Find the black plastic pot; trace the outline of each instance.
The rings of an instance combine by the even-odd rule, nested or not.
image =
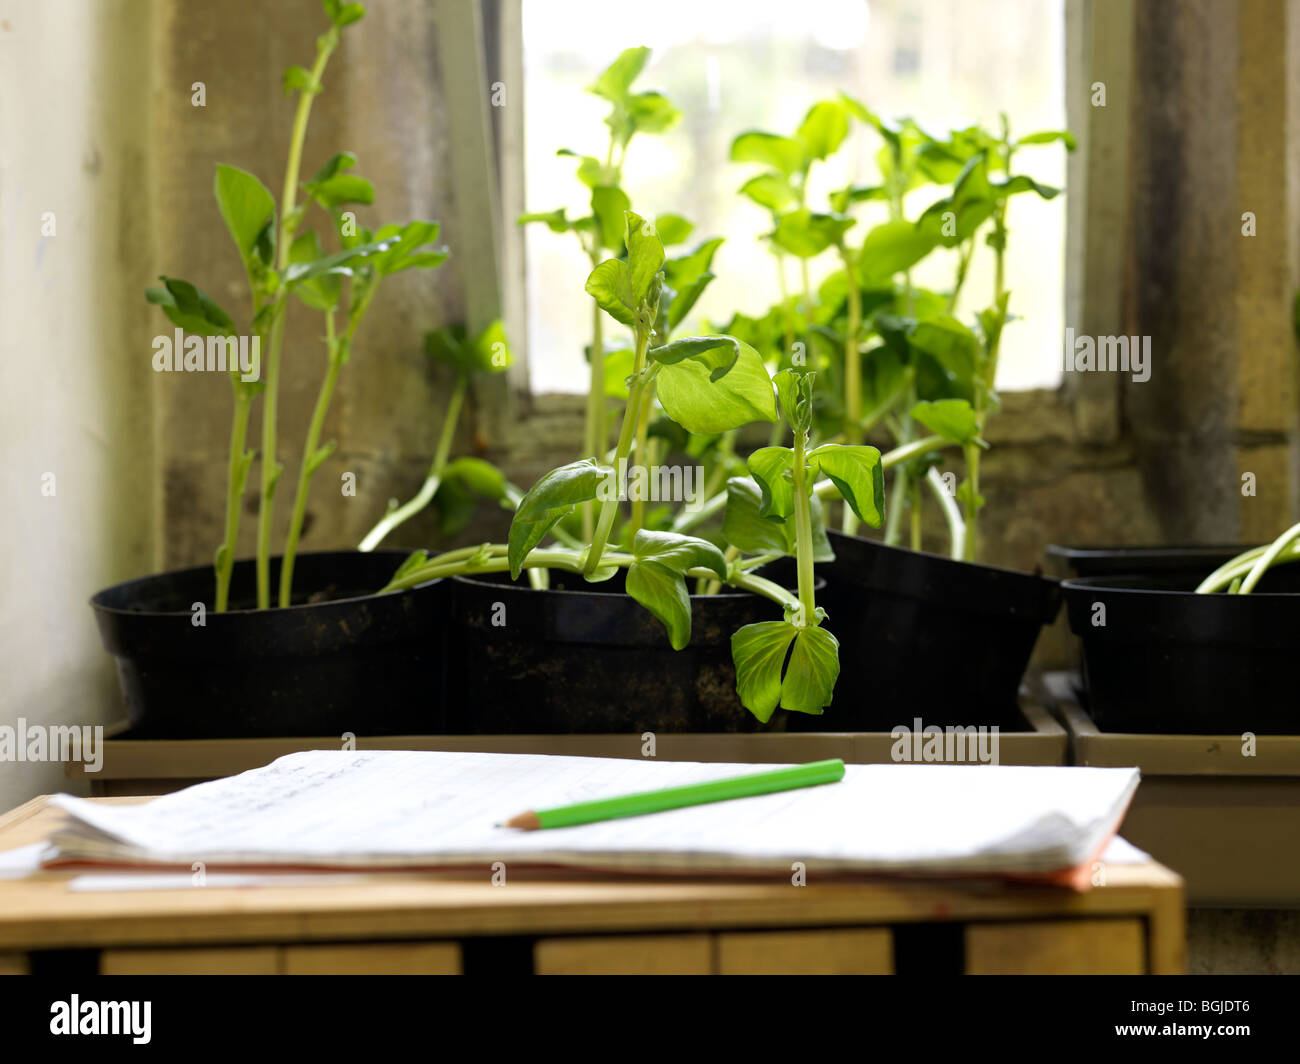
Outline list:
[[[887,730],[920,717],[926,724],[1015,726],[1018,690],[1040,629],[1057,615],[1062,597],[1057,582],[1041,576],[950,559],[829,531],[836,561],[818,568],[829,584],[819,600],[828,610],[827,626],[839,638],[841,671],[835,699],[826,716],[833,714],[840,730],[867,731]]]
[[[213,613],[214,574],[211,565],[137,579],[101,591],[91,599],[103,645],[115,658],[133,737],[180,739],[404,734],[430,732],[440,716],[435,700],[441,670],[446,591],[444,581],[389,595],[376,595],[406,556],[403,551],[305,553],[296,558],[294,606],[255,611],[255,564],[251,559],[234,565],[229,611]],[[194,603],[205,603],[204,625],[195,624]],[[271,587],[278,585],[279,558],[271,563]]]
[[[1046,555],[1073,578],[1120,575],[1173,574],[1197,575],[1199,580],[1250,547],[1225,545],[1133,547],[1052,545],[1047,548]]]
[[[730,645],[731,633],[745,624],[782,618],[779,605],[748,592],[725,591],[714,596],[692,596],[692,634],[688,647],[674,652],[662,624],[624,591],[623,574],[603,583],[588,584],[579,576],[552,569],[550,588],[541,592],[501,574],[452,578],[452,619],[448,629],[448,682],[443,729],[450,734],[537,733],[740,732],[782,728],[787,714],[778,712],[769,725],[760,725],[738,700]],[[780,573],[763,573],[783,583]]]
[[[1113,732],[1224,734],[1300,734],[1300,673],[1297,669],[1296,633],[1300,630],[1300,568],[1290,565],[1272,569],[1249,595],[1195,594],[1193,589],[1209,571],[1191,577],[1178,574],[1098,577],[1063,582],[1070,627],[1081,639],[1088,708],[1100,729]]]

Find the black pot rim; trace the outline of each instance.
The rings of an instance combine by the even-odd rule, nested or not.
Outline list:
[[[625,592],[559,589],[555,588],[536,589],[526,582],[511,580],[508,585],[482,578],[491,575],[506,575],[505,574],[455,574],[448,578],[455,582],[465,583],[478,587],[490,587],[499,588],[506,586],[525,592],[536,592],[566,596],[598,597],[606,601],[612,596],[635,601]],[[748,596],[763,597],[746,589],[730,589],[711,595],[700,595],[692,593],[688,597],[693,601],[727,599],[740,599]],[[814,591],[822,591],[826,586],[826,577],[819,575],[815,578]]]
[[[1026,617],[1038,617],[1041,624],[1050,623],[1059,611],[1062,596],[1058,580],[1038,572],[1027,573],[1023,571],[947,557],[936,553],[889,545],[873,540],[828,529],[828,535],[837,556],[834,566],[849,565],[838,544],[860,544],[887,560],[860,581],[854,581],[843,567],[832,570],[837,577],[873,591],[933,601],[961,601],[965,610],[977,615],[1003,615],[1008,608]],[[1003,589],[995,600],[987,597],[988,586]],[[922,566],[926,572],[938,573],[938,580],[921,577]]]
[[[1075,590],[1079,591],[1100,590],[1124,595],[1155,596],[1172,599],[1182,598],[1198,602],[1211,602],[1216,603],[1260,601],[1280,602],[1285,601],[1300,601],[1300,592],[1265,592],[1253,591],[1246,595],[1227,595],[1221,592],[1207,593],[1154,587],[1124,586],[1153,580],[1152,576],[1139,574],[1116,574],[1106,576],[1074,577],[1062,581],[1061,586],[1066,591]]]
[[[914,550],[908,547],[890,545],[858,535],[849,535],[834,529],[827,529],[828,537],[833,537],[863,542],[886,552],[893,552],[900,557],[904,556],[921,558],[930,563],[957,568],[967,571],[981,571],[1009,578],[1020,578],[1026,581],[1034,581],[1055,585],[1057,581],[1038,572],[1025,572],[1021,570],[952,558],[946,555],[924,550]]]
[[[130,594],[159,581],[202,577],[203,573],[213,576],[213,566],[209,564],[150,574],[122,582],[97,591],[87,602],[99,614],[136,618],[191,617],[190,610],[143,610],[110,605],[102,599],[114,593]],[[345,608],[360,602],[381,597],[379,591],[369,594],[315,602],[294,603],[286,607],[272,606],[265,608],[229,609],[219,614],[212,612],[209,619],[224,618],[284,616],[308,610],[319,611],[335,607]],[[366,554],[376,557],[391,556],[394,562],[394,571],[411,552],[403,550],[378,550],[371,552],[346,550],[301,552],[295,555],[296,561],[354,557]],[[397,592],[386,592],[385,595],[406,595],[438,583],[441,577]],[[232,570],[255,565],[256,558],[236,559]],[[270,560],[273,565],[282,559],[283,555],[273,555]]]
[[[1259,545],[1226,544],[1122,545],[1092,545],[1048,544],[1045,552],[1048,556],[1070,560],[1076,558],[1089,559],[1120,554],[1142,557],[1157,555],[1187,556],[1192,557],[1209,553],[1231,552],[1240,553]]]

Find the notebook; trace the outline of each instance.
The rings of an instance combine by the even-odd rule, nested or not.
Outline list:
[[[890,764],[849,766],[837,783],[561,829],[527,832],[497,826],[519,812],[766,770],[772,766],[490,753],[399,751],[306,751],[285,756],[260,769],[188,788],[139,806],[104,805],[62,794],[50,799],[68,815],[45,866],[79,863],[188,868],[197,860],[210,869],[490,867],[497,860],[520,866],[569,866],[596,870],[707,874],[783,872],[801,861],[809,872],[1032,875],[1076,868],[1100,852],[1116,831],[1140,778],[1137,769]]]

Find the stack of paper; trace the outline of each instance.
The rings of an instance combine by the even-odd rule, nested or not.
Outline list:
[[[1096,856],[1115,832],[1140,779],[1137,769],[898,765],[848,766],[843,782],[567,828],[527,832],[496,826],[516,813],[766,770],[773,767],[511,754],[390,751],[312,751],[288,755],[259,770],[195,786],[139,806],[107,806],[60,794],[51,801],[71,814],[51,861],[183,866],[202,860],[208,868],[276,866],[409,868],[509,864],[696,873],[789,871],[796,860],[812,870],[925,874],[1033,874],[1073,868]]]

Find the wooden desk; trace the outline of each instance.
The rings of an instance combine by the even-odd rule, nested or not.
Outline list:
[[[0,882],[0,974],[56,969],[66,958],[108,973],[765,973],[1018,972],[1041,973],[1181,973],[1184,968],[1183,884],[1177,875],[1153,863],[1106,868],[1106,886],[1081,894],[1045,887],[1002,887],[887,881],[791,884],[701,880],[530,878],[507,871],[507,884],[494,887],[487,873],[475,879],[414,875],[365,876],[364,881],[315,885],[71,893],[68,871]],[[0,818],[0,852],[45,839],[62,814],[36,799]]]

